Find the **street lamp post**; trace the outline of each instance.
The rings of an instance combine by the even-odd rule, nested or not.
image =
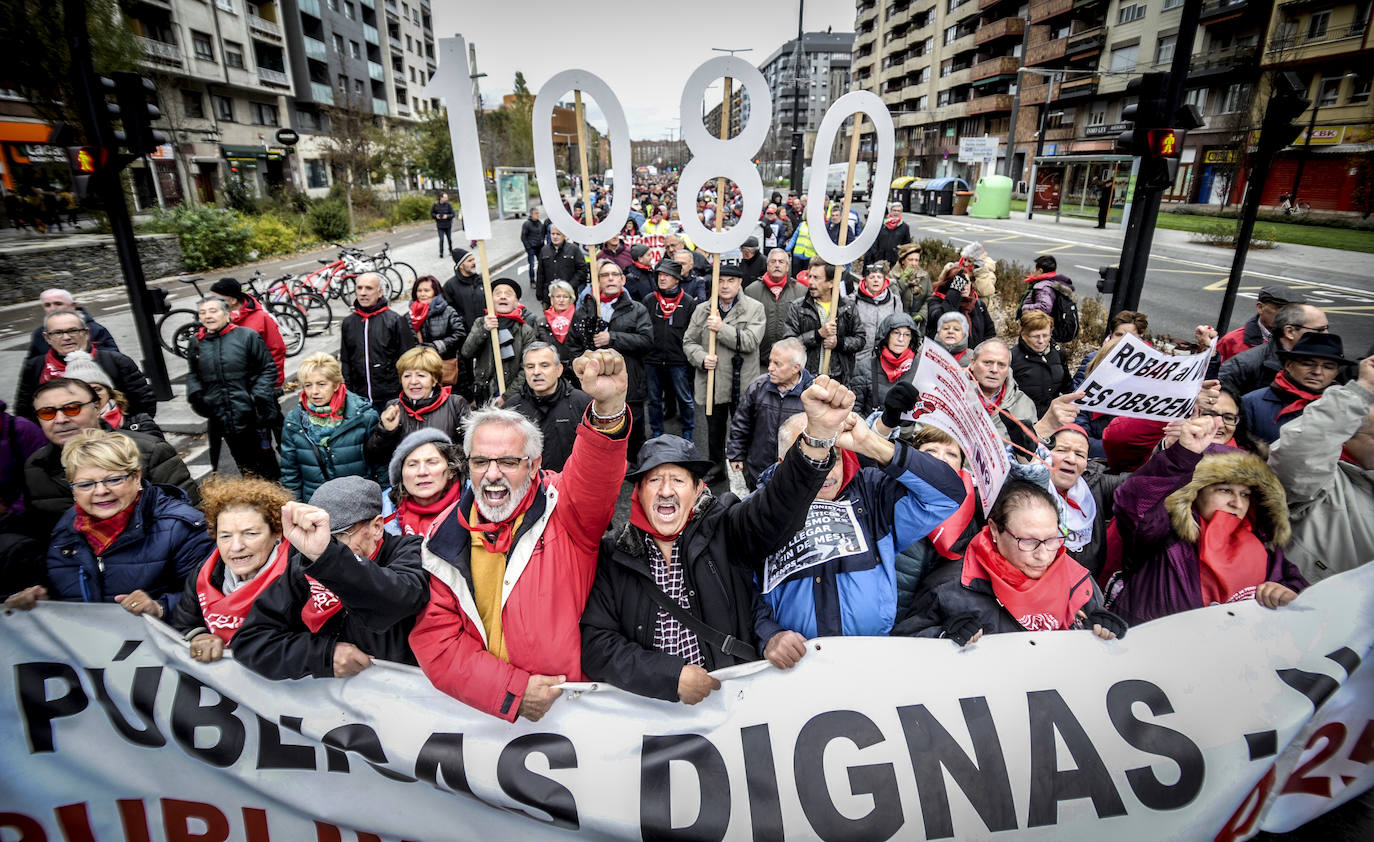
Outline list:
[[[1019,68],[1018,73],[1029,73],[1048,77],[1048,88],[1045,102],[1041,109],[1035,149],[1033,157],[1030,175],[1029,194],[1026,209],[1026,216],[1028,220],[1033,218],[1036,182],[1038,167],[1038,159],[1043,155],[1045,136],[1049,111],[1053,98],[1055,80],[1061,77],[1058,72],[1049,72],[1028,68]],[[1009,139],[1009,146],[1014,143],[1014,139]],[[1020,87],[1018,83],[1018,100]]]

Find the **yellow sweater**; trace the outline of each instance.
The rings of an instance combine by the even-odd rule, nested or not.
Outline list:
[[[474,599],[486,633],[488,652],[509,663],[502,625],[502,598],[507,558],[503,555],[488,552],[483,544],[481,532],[472,532],[471,537],[470,561],[473,579]],[[511,534],[518,533],[524,515],[520,515],[514,522]],[[475,505],[469,517],[476,519]]]

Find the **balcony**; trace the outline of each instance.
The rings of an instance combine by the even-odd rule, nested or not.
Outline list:
[[[288,75],[282,71],[260,66],[257,69],[258,78],[264,83],[282,87],[290,87],[290,81]]]
[[[385,81],[385,72],[382,65],[374,62],[368,61],[368,74],[371,79],[377,81]]]
[[[147,58],[151,63],[181,66],[184,60],[183,55],[178,45],[135,35],[135,40],[143,50]]]
[[[374,26],[363,24],[364,39],[367,43],[380,46],[380,41],[378,29]]]
[[[389,34],[388,41],[391,49],[399,53],[403,51],[403,45],[399,36]]]
[[[396,108],[397,113],[402,116],[408,117],[411,116],[411,110],[409,105],[398,102]]]
[[[1100,52],[1106,42],[1106,32],[1105,27],[1097,26],[1090,29],[1075,33],[1068,36],[1065,52],[1066,56],[1074,57],[1091,52]]]
[[[1028,8],[1028,16],[1031,24],[1040,24],[1066,14],[1074,8],[1074,0],[1032,0]]]
[[[970,84],[971,80],[971,68],[966,66],[961,68],[954,70],[948,74],[940,77],[937,82],[937,89],[942,91],[952,88]]]
[[[1021,38],[1025,31],[1025,20],[1019,17],[1009,16],[980,26],[974,33],[974,43],[980,45],[1006,37],[1012,37]]]
[[[314,59],[323,62],[327,60],[327,47],[324,42],[309,36],[303,36],[303,41],[307,58]]]
[[[374,97],[372,100],[372,109],[374,114],[384,116],[389,115],[389,109],[387,101],[385,98]]]
[[[1005,0],[978,0],[977,6],[980,11],[984,11],[995,6],[1004,1]]]
[[[280,41],[282,38],[282,31],[280,26],[276,23],[251,14],[247,16],[250,31],[256,34],[262,35],[271,39]]]
[[[1367,27],[1365,23],[1356,23],[1348,26],[1330,27],[1322,34],[1309,36],[1306,32],[1280,37],[1271,38],[1266,47],[1266,62],[1304,60],[1352,52],[1360,50]],[[1279,57],[1271,54],[1285,51],[1293,51],[1291,55]]]
[[[1088,96],[1096,95],[1101,78],[1097,76],[1080,76],[1065,80],[1056,85],[1056,101],[1065,101]]]
[[[1244,16],[1250,8],[1249,0],[1203,0],[1200,11],[1199,22],[1203,25],[1231,20]]]
[[[1237,71],[1252,71],[1260,49],[1255,45],[1243,45],[1220,50],[1211,49],[1200,55],[1195,55],[1190,65],[1189,72],[1189,80],[1210,79]]]
[[[1024,65],[1029,66],[1035,66],[1045,64],[1063,58],[1066,53],[1068,38],[1061,38],[1033,45],[1027,48]]]
[[[1030,85],[1023,85],[1019,90],[1020,104],[1024,106],[1027,105],[1039,105],[1046,102],[1048,95],[1048,83]]]
[[[990,95],[972,98],[967,104],[967,113],[971,115],[1010,112],[1013,105],[1013,96],[1009,94],[994,94]]]
[[[309,14],[317,18],[322,18],[319,0],[298,0],[297,4],[300,12],[304,14]]]
[[[971,69],[970,77],[972,82],[1007,75],[1016,75],[1021,65],[1020,58],[1013,56],[1007,56],[980,61],[974,64]]]
[[[334,96],[333,89],[330,85],[326,84],[312,82],[310,86],[311,92],[311,97],[314,102],[321,104],[334,105]]]
[[[970,32],[969,34],[959,37],[944,45],[943,50],[943,55],[947,57],[953,56],[957,54],[975,49],[976,45],[974,41],[974,33]]]

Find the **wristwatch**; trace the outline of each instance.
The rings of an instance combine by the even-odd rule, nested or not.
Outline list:
[[[800,440],[805,446],[820,449],[827,450],[834,446],[838,436],[838,432],[827,439],[823,439],[817,438],[811,435],[804,429],[800,435]]]

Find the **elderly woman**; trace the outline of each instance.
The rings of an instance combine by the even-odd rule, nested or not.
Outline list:
[[[433,429],[423,429],[406,436],[396,448],[389,465],[390,491],[385,502],[390,504],[391,511],[387,512],[387,530],[395,534],[425,535],[436,517],[460,498],[464,486],[463,469],[465,462],[461,449],[443,432]]]
[[[1052,343],[1053,319],[1047,314],[1037,310],[1025,310],[1020,319],[1020,337],[1011,354],[1011,367],[1018,387],[1034,402],[1037,417],[1044,415],[1053,400],[1070,390],[1071,372],[1063,351]]]
[[[1156,454],[1121,486],[1115,497],[1116,520],[1125,546],[1124,586],[1112,605],[1136,623],[1196,608],[1251,599],[1271,609],[1288,604],[1308,583],[1281,551],[1291,535],[1285,493],[1274,472],[1256,455],[1215,443],[1220,418],[1201,416],[1169,425],[1168,434],[1177,435],[1177,443]]]
[[[564,366],[565,378],[571,379],[572,368],[571,363],[573,355],[567,344],[576,313],[575,302],[575,291],[567,281],[557,280],[549,284],[550,307],[544,311],[545,318],[560,359]]]
[[[97,411],[105,423],[112,429],[146,433],[164,441],[164,433],[149,414],[132,412],[126,396],[112,385],[113,379],[94,361],[88,351],[73,351],[67,355],[66,377],[86,382],[97,395]]]
[[[974,271],[963,262],[947,264],[934,286],[934,291],[927,303],[926,331],[928,336],[933,336],[943,315],[950,312],[957,312],[965,316],[969,326],[967,339],[969,347],[975,347],[985,340],[997,336],[996,327],[989,313],[985,299],[974,290],[972,276]]]
[[[433,275],[423,275],[413,283],[409,308],[410,324],[421,346],[433,348],[451,370],[449,378],[441,378],[446,385],[455,384],[460,363],[458,355],[467,334],[467,327],[461,314],[444,299],[440,282]]]
[[[281,411],[277,401],[276,366],[262,337],[256,331],[232,324],[227,302],[211,295],[198,303],[198,316],[202,326],[188,346],[187,400],[194,411],[208,419],[212,465],[218,469],[219,441],[225,440],[240,471],[275,481],[281,474],[272,446],[271,432]]]
[[[960,645],[976,642],[986,633],[1072,629],[1088,629],[1106,641],[1125,635],[1126,623],[1103,607],[1102,596],[1090,574],[1066,553],[1055,501],[1042,487],[1023,481],[1007,482],[990,512],[988,525],[970,542],[961,562],[938,566],[925,580],[913,601],[909,615],[894,628],[893,635],[950,638]]]
[[[336,477],[353,475],[371,477],[377,470],[364,456],[365,442],[378,423],[378,414],[370,401],[346,390],[339,361],[329,353],[317,353],[302,360],[298,373],[301,390],[299,405],[289,412],[284,422],[281,440],[281,483],[298,499],[307,499],[323,483]]]
[[[192,658],[205,662],[218,660],[244,623],[257,597],[287,569],[289,545],[282,540],[281,510],[293,498],[277,484],[256,478],[238,479],[212,478],[202,486],[202,504],[215,547],[196,575],[188,578],[182,597],[166,621],[188,641]]]
[[[856,396],[855,411],[864,416],[882,407],[890,389],[899,382],[913,382],[915,375],[917,328],[911,317],[899,311],[886,316],[876,327],[876,340],[869,360],[863,364],[856,364],[853,388]]]
[[[52,589],[34,586],[10,597],[6,607],[28,609],[39,599],[90,602],[117,602],[131,613],[163,618],[177,607],[185,585],[214,547],[205,529],[205,519],[179,488],[145,482],[141,470],[141,455],[133,440],[123,434],[99,430],[82,430],[63,447],[61,461],[76,504],[57,522],[46,557],[47,579]]]
[[[401,440],[419,429],[431,429],[441,432],[451,441],[460,439],[462,426],[471,409],[466,400],[447,386],[440,386],[442,362],[438,354],[431,348],[417,347],[403,353],[396,365],[402,384],[402,394],[388,403],[382,412],[378,423],[367,438],[365,453],[369,463],[380,466],[388,463]]]
[[[906,311],[919,322],[924,320],[927,302],[933,290],[932,278],[921,266],[922,246],[916,243],[908,243],[898,248],[898,261],[894,271]]]

